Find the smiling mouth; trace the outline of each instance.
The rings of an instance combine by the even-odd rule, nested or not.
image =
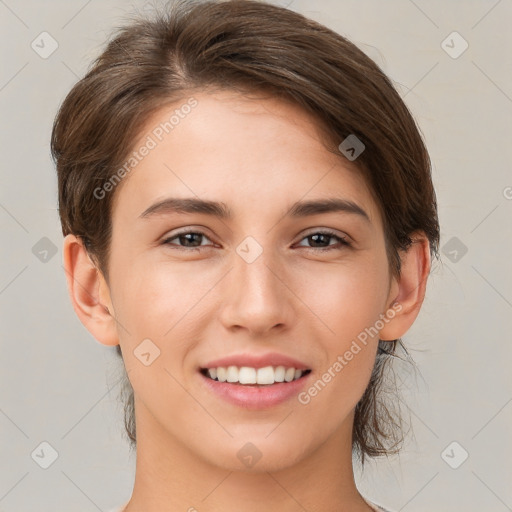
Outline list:
[[[255,378],[247,379],[247,375],[242,376],[235,372],[234,374],[230,375],[223,371],[221,372],[216,371],[212,373],[208,368],[201,368],[200,373],[205,377],[216,382],[218,382],[246,387],[266,387],[278,384],[286,384],[303,378],[311,372],[311,368],[303,371],[297,369],[293,376],[287,375],[285,379],[283,372],[279,372],[276,367],[261,383],[254,382]],[[220,380],[218,373],[221,373]]]

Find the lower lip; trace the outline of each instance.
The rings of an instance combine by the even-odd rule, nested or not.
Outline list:
[[[276,383],[272,385],[261,386],[255,385],[243,385],[235,383],[220,382],[209,378],[199,373],[207,388],[228,402],[237,406],[255,410],[268,408],[285,402],[291,398],[297,396],[305,386],[312,372],[298,379],[290,382]]]

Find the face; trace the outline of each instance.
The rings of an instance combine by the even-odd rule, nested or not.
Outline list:
[[[109,294],[119,326],[119,339],[127,371],[135,393],[138,443],[143,435],[165,446],[186,446],[190,453],[215,466],[240,471],[239,450],[250,441],[263,455],[257,470],[274,470],[289,466],[342,432],[350,434],[354,408],[367,387],[376,354],[378,337],[367,336],[366,342],[356,341],[388,311],[391,286],[381,218],[367,186],[352,163],[325,150],[315,121],[299,108],[275,99],[251,99],[227,92],[194,94],[198,104],[167,133],[156,130],[181,105],[172,105],[153,114],[133,150],[140,148],[150,137],[157,143],[117,187],[112,219],[113,230],[109,269]],[[234,356],[263,357],[261,366],[267,366],[269,353],[292,358],[311,371],[297,380],[265,387],[213,381],[199,371],[219,359]],[[229,215],[216,215],[214,209],[176,210],[171,199],[217,202]],[[336,209],[301,208],[296,203],[337,199],[343,206]]]

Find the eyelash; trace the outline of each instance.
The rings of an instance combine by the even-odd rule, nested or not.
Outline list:
[[[336,245],[330,245],[326,247],[312,247],[300,246],[313,251],[321,251],[323,252],[333,250],[339,250],[345,247],[351,247],[352,244],[345,238],[340,236],[333,232],[328,230],[318,230],[310,233],[303,237],[300,242],[314,235],[325,235],[337,239],[341,247],[336,247]],[[162,244],[167,245],[175,246],[176,249],[183,251],[196,251],[206,246],[192,247],[185,247],[169,243],[173,240],[181,236],[189,234],[197,234],[209,239],[207,235],[201,231],[194,231],[190,230],[177,233],[172,236],[167,238],[162,241]]]

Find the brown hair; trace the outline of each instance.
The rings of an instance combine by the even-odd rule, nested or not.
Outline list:
[[[115,34],[87,73],[67,95],[56,117],[51,138],[51,148],[58,175],[59,211],[63,234],[73,233],[82,239],[89,253],[107,280],[113,192],[99,199],[95,191],[113,177],[126,159],[149,116],[165,104],[181,100],[195,91],[220,89],[269,94],[293,102],[312,114],[325,134],[324,144],[328,150],[344,158],[338,147],[347,136],[355,135],[366,147],[354,163],[364,177],[382,215],[390,271],[396,276],[400,275],[399,250],[406,250],[412,242],[411,235],[419,229],[429,238],[431,255],[438,257],[439,231],[436,198],[431,178],[430,159],[415,121],[389,79],[375,63],[345,37],[295,12],[257,0],[197,1],[178,0],[153,16],[137,16]],[[403,439],[401,416],[393,413],[391,402],[385,399],[385,384],[390,386],[384,371],[391,358],[396,358],[398,340],[379,342],[379,350],[369,385],[356,407],[353,431],[353,449],[361,459],[398,452]],[[125,426],[132,448],[136,443],[133,391],[125,373]]]

